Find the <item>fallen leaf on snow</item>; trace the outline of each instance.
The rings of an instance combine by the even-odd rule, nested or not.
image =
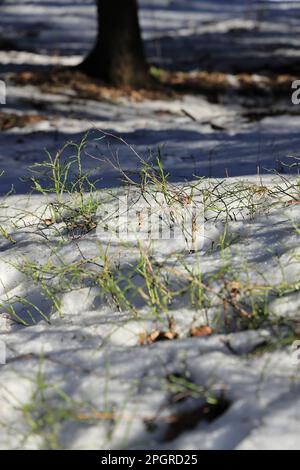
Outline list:
[[[155,330],[148,334],[144,332],[139,334],[139,344],[141,345],[152,344],[159,341],[173,340],[178,338],[178,334],[176,332],[172,331],[163,331]]]
[[[193,337],[202,337],[209,336],[213,334],[213,330],[211,327],[207,326],[201,326],[199,327],[192,327],[190,331],[190,336]]]

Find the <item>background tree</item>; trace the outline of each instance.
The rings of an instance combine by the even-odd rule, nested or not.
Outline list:
[[[138,17],[138,11],[137,0],[97,0],[98,32],[96,43],[92,51],[80,66],[81,70],[91,76],[99,78],[110,84],[122,87],[132,87],[137,88],[147,86],[150,80],[144,52]]]

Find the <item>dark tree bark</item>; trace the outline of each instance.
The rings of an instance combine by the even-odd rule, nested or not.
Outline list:
[[[144,53],[138,17],[138,11],[137,0],[97,0],[98,16],[98,34],[96,44],[91,52],[81,65],[80,69],[89,75],[103,80],[116,86],[137,88],[146,86],[150,80],[146,61]]]

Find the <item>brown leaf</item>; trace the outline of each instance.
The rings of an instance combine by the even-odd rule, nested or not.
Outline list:
[[[37,123],[42,121],[46,119],[45,117],[38,115],[34,115],[26,114],[20,115],[12,113],[5,112],[0,112],[0,130],[5,131],[13,128],[16,127],[22,128],[27,126],[28,125]]]
[[[241,292],[243,289],[243,287],[241,283],[237,281],[226,281],[225,284],[227,289],[229,293],[231,298],[234,299],[238,300],[240,298]]]
[[[144,345],[146,344],[147,336],[145,332],[143,332],[139,334],[138,344],[140,345]]]
[[[288,199],[287,204],[299,204],[300,202],[300,200],[292,199],[293,200],[289,200]]]
[[[178,338],[178,334],[176,332],[172,331],[163,331],[155,330],[148,334],[144,332],[143,332],[139,334],[139,341],[138,341],[140,345],[144,345],[148,344],[149,345],[159,341],[173,340]]]
[[[213,329],[210,327],[206,325],[206,326],[195,327],[195,326],[191,328],[190,332],[190,336],[193,337],[204,337],[209,336],[213,334]]]
[[[54,224],[54,220],[52,219],[46,219],[43,221],[46,226],[50,226]]]

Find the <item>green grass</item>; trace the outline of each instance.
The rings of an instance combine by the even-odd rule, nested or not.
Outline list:
[[[270,339],[240,359],[250,359],[277,349],[286,348],[300,335],[296,321],[274,315],[270,306],[273,301],[299,292],[300,279],[286,279],[280,257],[276,258],[273,247],[269,247],[276,271],[282,273],[282,279],[274,281],[258,271],[255,260],[240,257],[237,264],[238,248],[245,235],[231,229],[235,223],[251,222],[261,215],[265,215],[298,203],[300,199],[300,184],[298,180],[292,181],[282,176],[279,184],[267,187],[257,180],[257,184],[241,181],[195,178],[194,182],[178,185],[172,184],[163,163],[164,159],[161,148],[149,161],[140,160],[140,167],[135,175],[119,170],[123,186],[117,191],[97,191],[97,180],[84,170],[88,135],[78,144],[70,142],[53,156],[49,154],[46,161],[32,168],[32,191],[41,195],[43,200],[42,209],[33,214],[18,213],[17,220],[5,221],[4,228],[0,225],[0,242],[11,243],[13,251],[19,247],[22,230],[28,230],[42,253],[40,260],[28,255],[19,256],[9,264],[23,275],[24,282],[51,306],[47,312],[28,297],[9,293],[2,297],[0,309],[16,322],[26,326],[33,324],[37,317],[49,323],[54,313],[64,317],[63,299],[66,294],[88,288],[99,298],[116,322],[147,320],[162,340],[163,332],[172,331],[171,340],[191,337],[191,327],[211,327],[211,334],[226,333],[265,328],[271,332]],[[205,223],[218,227],[218,234],[207,248],[205,253],[196,250],[176,249],[171,253],[157,253],[151,243],[132,243],[118,239],[102,241],[97,234],[97,229],[106,219],[115,215],[115,203],[119,194],[132,192],[146,204],[163,200],[174,218],[200,196],[204,206]],[[43,370],[38,369],[31,398],[19,407],[26,425],[24,442],[32,436],[40,438],[40,448],[57,449],[62,447],[60,437],[66,424],[85,425],[100,423],[106,430],[105,444],[109,445],[119,424],[125,422],[126,431],[135,417],[123,415],[130,396],[119,407],[109,401],[109,372],[107,375],[103,395],[103,406],[97,409],[85,400],[77,400],[64,391],[57,383],[48,382]],[[217,405],[221,395],[212,382],[202,385],[193,382],[186,365],[184,374],[168,373],[160,385],[170,399],[177,403],[185,399],[201,400],[210,405]],[[182,332],[175,316],[183,311],[187,318],[188,327]],[[297,222],[290,220],[291,233],[297,237],[300,233]],[[290,252],[289,262],[299,263],[299,255],[296,249]],[[28,228],[24,222],[28,214],[34,220]],[[145,341],[143,347],[155,348],[154,341]],[[105,352],[106,338],[99,346]],[[107,212],[111,206],[112,214]],[[139,342],[137,333],[136,346]]]
[[[250,279],[246,282],[247,270],[254,269],[246,263],[238,271],[233,262],[232,251],[239,240],[239,235],[230,231],[231,222],[254,220],[256,216],[284,205],[288,201],[299,201],[299,184],[282,177],[281,184],[274,187],[266,187],[258,180],[257,184],[241,181],[234,182],[223,180],[217,181],[200,178],[189,184],[175,185],[169,182],[169,175],[164,168],[161,149],[148,161],[141,159],[138,174],[133,178],[131,174],[120,170],[125,191],[133,191],[146,202],[163,199],[176,219],[176,211],[184,209],[200,194],[203,201],[206,224],[220,224],[223,228],[218,240],[213,242],[206,253],[218,256],[219,266],[210,273],[203,272],[201,261],[203,254],[195,253],[193,265],[186,262],[186,253],[178,252],[159,260],[151,246],[139,243],[134,247],[119,240],[119,256],[112,244],[93,239],[96,254],[87,258],[81,249],[80,242],[90,234],[95,234],[97,227],[109,214],[104,213],[117,196],[109,191],[102,193],[96,190],[96,182],[84,169],[88,133],[79,144],[69,142],[53,156],[49,154],[46,162],[32,166],[32,190],[45,198],[46,207],[42,214],[49,213],[46,220],[37,217],[36,232],[43,237],[48,257],[40,262],[34,262],[27,257],[14,264],[34,285],[39,287],[42,294],[53,305],[52,310],[64,315],[61,306],[61,295],[85,287],[96,287],[104,300],[113,310],[130,312],[135,317],[140,315],[141,308],[146,309],[153,318],[169,321],[175,309],[183,305],[200,317],[205,317],[208,324],[209,310],[215,308],[219,310],[219,323],[227,328],[256,328],[270,318],[268,305],[271,298],[283,296],[297,288],[299,282],[276,285],[267,282],[257,286],[252,285]],[[16,302],[21,303],[30,316],[32,309],[39,313],[44,319],[48,319],[38,307],[33,305],[26,299],[14,298],[2,302],[1,307],[16,320],[21,321],[15,306]],[[61,253],[70,243],[74,244],[74,261],[65,260]],[[15,238],[0,226],[0,232],[6,239],[15,244]],[[115,258],[122,257],[122,252],[135,260],[124,260],[119,265]],[[298,233],[298,228],[294,223],[293,230]],[[119,142],[127,144],[120,138],[115,137]],[[104,133],[103,137],[112,136]]]

